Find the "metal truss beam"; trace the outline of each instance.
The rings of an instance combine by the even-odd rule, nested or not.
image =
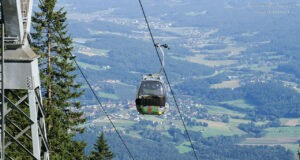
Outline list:
[[[24,159],[26,157],[21,157],[15,153],[19,153],[35,160],[49,160],[49,148],[47,140],[45,122],[45,113],[43,108],[40,87],[40,80],[37,60],[38,56],[28,47],[23,47],[14,49],[11,48],[7,51],[5,51],[3,46],[1,50],[1,62],[0,69],[1,75],[0,79],[1,85],[1,94],[0,92],[1,100],[1,141],[0,145],[1,155],[0,160],[10,159],[11,160],[18,158]],[[2,45],[5,46],[5,36],[1,35]],[[2,33],[5,33],[4,24],[2,24]],[[32,0],[22,0],[22,3],[26,1],[28,2]]]
[[[28,90],[26,94],[19,96],[15,96],[17,95],[14,91],[10,90],[4,90],[8,93],[14,93],[8,98],[7,96],[3,97],[5,98],[4,108],[5,108],[4,114],[4,118],[5,122],[4,127],[5,134],[7,137],[4,142],[4,147],[3,145],[2,152],[6,155],[2,160],[5,158],[12,159],[14,158],[4,151],[7,149],[14,143],[16,144],[31,157],[34,159],[39,160],[43,159],[48,160],[49,158],[49,147],[47,141],[45,126],[45,122],[44,120],[42,107],[39,102],[40,96],[36,94],[36,90],[40,90],[37,88],[34,90]],[[14,120],[10,119],[11,116],[16,114],[22,117],[23,121],[21,122]],[[19,140],[21,138],[31,142],[31,144],[25,143]]]

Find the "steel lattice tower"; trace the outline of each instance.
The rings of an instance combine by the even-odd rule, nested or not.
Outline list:
[[[30,30],[32,7],[33,0],[1,0],[1,18],[2,32],[1,39],[2,43],[1,62],[1,67],[0,69],[1,75],[0,79],[1,85],[1,160],[8,159],[13,159],[16,158],[5,150],[10,149],[17,148],[19,151],[15,153],[22,153],[22,155],[17,155],[23,159],[26,157],[37,160],[49,160],[49,150],[47,140],[45,122],[45,115],[42,103],[41,90],[38,63],[38,56],[30,49],[28,42],[28,37]]]

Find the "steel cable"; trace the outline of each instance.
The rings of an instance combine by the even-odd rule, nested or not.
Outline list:
[[[74,57],[74,59],[73,59],[78,69],[88,85],[93,94],[103,111],[113,127],[119,138],[123,144],[129,154],[132,159],[133,160],[135,160],[133,156],[125,142],[121,136],[119,132],[116,127],[112,121],[110,117],[106,111],[99,98],[95,92],[87,78],[83,72],[81,68],[75,58],[71,52],[72,57]]]
[[[163,71],[169,87],[177,109],[179,114],[185,130],[188,137],[190,143],[193,150],[194,155],[197,160],[199,160],[197,155],[193,144],[191,138],[184,121],[183,116],[178,105],[175,95],[171,86],[170,83],[169,79],[166,72],[164,68],[163,67]],[[139,0],[139,3],[142,10],[145,21],[147,25],[148,30],[150,34],[152,41],[158,57],[161,64],[162,66],[162,61],[157,48],[155,45],[156,44],[151,30],[150,26],[148,22],[147,17],[145,13],[144,7],[143,6],[141,0]]]

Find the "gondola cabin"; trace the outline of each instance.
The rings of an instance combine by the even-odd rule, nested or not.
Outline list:
[[[161,76],[153,74],[154,75],[149,74],[151,75],[143,75],[143,79],[139,86],[136,98],[136,106],[139,113],[144,114],[155,115],[159,115],[164,114],[167,110],[167,91]]]

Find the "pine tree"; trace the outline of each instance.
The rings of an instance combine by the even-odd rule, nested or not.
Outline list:
[[[41,82],[43,98],[43,103],[46,114],[46,118],[47,134],[50,147],[50,159],[72,159],[77,160],[86,158],[84,151],[86,144],[83,142],[79,142],[72,139],[77,133],[83,133],[84,129],[75,127],[80,124],[84,123],[83,112],[76,112],[72,109],[79,109],[82,103],[74,101],[84,93],[80,89],[81,85],[75,83],[76,74],[73,72],[77,69],[72,61],[72,40],[67,30],[66,19],[66,13],[63,8],[56,10],[55,7],[57,0],[41,0],[41,2],[38,6],[41,12],[34,12],[34,16],[32,18],[32,26],[35,32],[31,34],[33,41],[33,48],[35,52],[41,56],[39,61]]]
[[[114,158],[114,154],[110,151],[110,147],[108,146],[107,142],[104,138],[104,133],[102,132],[100,136],[100,138],[99,136],[96,144],[94,144],[94,148],[93,151],[91,151],[89,159],[92,160],[110,160]]]
[[[300,150],[298,150],[298,156],[299,160],[300,160]],[[299,147],[300,149],[300,145],[299,143]]]

